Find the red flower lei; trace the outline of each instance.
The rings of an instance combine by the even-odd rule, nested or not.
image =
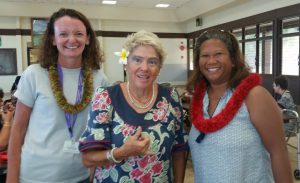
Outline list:
[[[240,84],[236,88],[232,96],[226,105],[219,114],[211,118],[207,119],[203,119],[203,99],[205,94],[206,88],[206,84],[204,80],[201,81],[199,85],[198,83],[195,88],[195,93],[192,99],[191,104],[191,118],[194,125],[200,132],[207,133],[211,133],[221,129],[227,125],[233,118],[241,106],[244,100],[252,88],[260,84],[261,84],[261,77],[257,74],[250,74],[249,76],[242,80]]]

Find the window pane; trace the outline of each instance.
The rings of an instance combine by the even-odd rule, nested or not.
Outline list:
[[[242,50],[243,43],[241,42],[239,42],[239,45],[241,52]]]
[[[253,26],[249,26],[245,28],[245,39],[251,39],[256,38],[256,27],[254,24]]]
[[[293,18],[289,18],[283,19],[282,24],[282,32],[283,34],[294,33],[299,32],[299,17],[291,17]]]
[[[299,73],[298,59],[299,55],[299,36],[295,36],[291,37],[286,37],[282,39],[282,74],[285,75],[298,75]]]
[[[193,49],[189,49],[189,70],[193,70]]]
[[[189,63],[188,68],[189,70],[193,70],[193,53],[194,43],[194,39],[189,39]]]
[[[273,34],[273,23],[271,22],[265,22],[267,23],[260,24],[259,27],[259,37],[263,37],[272,36]]]
[[[236,36],[237,40],[242,40],[242,28],[238,29],[235,29],[231,32]]]
[[[192,49],[193,49],[194,45],[194,39],[189,39],[189,48]]]
[[[255,61],[256,53],[256,42],[254,41],[250,41],[252,42],[246,42],[245,45],[245,59],[247,64],[251,67],[251,71],[254,72],[256,72],[256,64],[255,66],[256,59]]]
[[[272,74],[272,39],[267,39],[269,40],[261,40],[259,43],[259,73],[268,74]]]

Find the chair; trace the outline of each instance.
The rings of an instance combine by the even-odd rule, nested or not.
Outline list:
[[[299,150],[300,142],[300,135],[299,126],[300,121],[299,118],[300,106],[296,106],[296,110],[283,109],[283,118],[285,122],[285,123],[285,127],[287,126],[286,124],[290,124],[289,125],[287,128],[285,128],[286,136],[286,144],[296,149],[297,151],[297,167],[294,171],[294,176],[296,180],[300,180],[300,148]],[[288,142],[292,136],[297,136],[297,139],[296,146],[289,144]]]
[[[288,143],[291,137],[296,136],[299,132],[299,116],[297,111],[288,109],[283,109],[282,111],[283,115],[284,127],[285,131],[286,141],[287,145],[288,145],[296,149],[297,149],[297,147]]]

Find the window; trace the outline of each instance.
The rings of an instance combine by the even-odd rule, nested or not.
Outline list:
[[[254,25],[250,26],[245,27],[245,39],[255,39],[256,37],[256,26]]]
[[[189,63],[188,68],[189,70],[193,70],[193,57],[194,51],[193,53],[194,45],[194,39],[189,39],[189,60],[188,65]]]
[[[256,41],[248,41],[250,42],[245,42],[245,59],[246,63],[250,66],[252,72],[256,72]]]
[[[234,29],[232,32],[235,36],[239,42],[240,49],[242,50],[243,46],[241,40],[243,39],[242,34],[242,28],[238,28],[240,29]]]
[[[298,66],[299,58],[299,17],[287,17],[289,18],[284,18],[282,21],[282,49],[281,70],[281,74],[286,75],[299,75],[299,64]]]
[[[259,24],[259,68],[259,73],[268,74],[272,74],[272,69],[273,63],[272,65],[273,54],[272,56],[273,48],[273,38],[272,40],[273,32],[273,24],[271,21],[269,22]]]
[[[299,60],[299,36],[294,36],[292,37],[286,37],[282,39],[282,71],[281,71],[283,75],[298,75],[299,73],[298,58]]]
[[[272,56],[272,39],[269,39],[265,40],[260,40],[259,43],[259,73],[268,74],[272,74],[272,61],[273,57]]]
[[[245,27],[245,37],[244,50],[245,60],[250,67],[252,72],[256,72],[256,58],[257,60],[256,53],[256,25],[253,25]]]
[[[299,17],[291,17],[293,18],[289,18],[283,19],[282,24],[282,33],[285,34],[294,33],[299,32]]]

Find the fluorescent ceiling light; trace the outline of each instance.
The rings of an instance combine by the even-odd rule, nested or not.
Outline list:
[[[103,4],[111,4],[112,5],[117,3],[117,1],[109,0],[103,0],[102,3]]]
[[[170,6],[170,4],[156,4],[155,8],[156,7],[161,8],[166,8]]]

